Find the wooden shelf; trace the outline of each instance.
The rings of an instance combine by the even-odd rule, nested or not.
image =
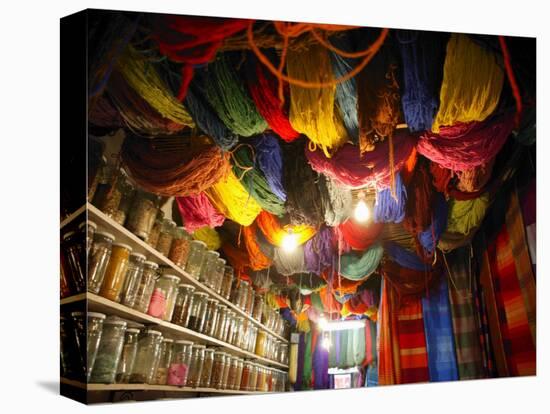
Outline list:
[[[86,299],[86,293],[82,293],[80,294],[75,295],[67,297],[66,297],[60,300],[60,305],[65,305],[77,302],[82,301]]]
[[[288,369],[288,365],[283,364],[257,355],[253,353],[239,348],[233,345],[169,322],[151,316],[105,298],[88,292],[86,296],[89,311],[99,312],[111,315],[115,315],[119,317],[146,325],[154,325],[154,329],[158,330],[170,337],[176,339],[187,339],[197,343],[206,344],[221,347],[229,353],[258,361],[267,365]]]
[[[259,328],[266,331],[283,342],[288,344],[288,339],[281,336],[269,329],[259,321],[253,318],[228,300],[218,294],[217,293],[194,278],[170,260],[136,236],[128,230],[110,218],[90,203],[87,203],[89,218],[99,226],[112,233],[115,237],[117,242],[125,243],[131,245],[134,252],[143,254],[162,265],[170,267],[174,270],[181,279],[182,282],[194,285],[198,291],[207,292],[209,296],[216,299],[234,311],[239,315],[250,321]]]
[[[63,220],[60,224],[60,229],[62,229],[73,221],[79,216],[83,213],[84,213],[86,209],[86,205],[84,205],[78,209],[73,213]]]
[[[90,383],[88,384],[64,378],[61,378],[61,383],[87,390],[88,392],[93,391],[97,392],[100,391],[160,391],[184,393],[202,393],[215,394],[236,395],[267,394],[264,392],[216,389],[210,388],[199,388],[181,387],[166,385],[134,384],[100,384]]]

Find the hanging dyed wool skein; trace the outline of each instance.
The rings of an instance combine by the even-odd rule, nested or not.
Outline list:
[[[198,194],[232,173],[228,158],[217,146],[200,142],[205,138],[196,138],[188,142],[185,149],[176,151],[161,151],[155,148],[154,140],[146,139],[133,136],[127,136],[124,141],[120,152],[122,164],[129,173],[132,179],[141,187],[147,191],[164,196],[184,196]]]
[[[464,235],[468,234],[474,228],[478,227],[482,221],[489,205],[489,194],[485,193],[481,197],[470,200],[463,200],[463,201],[452,199],[449,200],[449,209],[448,216],[447,231],[453,233],[459,233]]]
[[[382,223],[370,223],[365,225],[357,223],[353,219],[348,219],[343,223],[336,227],[335,230],[339,238],[342,242],[339,243],[341,247],[343,242],[347,243],[352,249],[361,250],[365,250],[376,242],[384,226]]]
[[[334,109],[335,86],[320,88],[305,88],[291,84],[290,89],[291,104],[289,117],[292,127],[301,133],[306,135],[312,143],[320,147],[325,156],[330,157],[331,152],[342,146],[347,141],[347,133]],[[305,51],[297,51],[289,50],[287,58],[287,72],[289,76],[311,82],[319,82],[334,79],[329,55],[326,49],[318,45],[314,45]]]
[[[243,227],[242,232],[245,247],[248,253],[249,259],[249,265],[251,269],[256,271],[266,269],[270,267],[272,263],[272,259],[264,254],[256,238],[256,227],[253,223],[252,225]]]
[[[210,64],[204,72],[203,84],[206,94],[206,98],[224,124],[235,133],[242,136],[247,137],[261,133],[267,128],[267,123],[258,112],[254,103],[248,94],[235,69],[235,64],[232,60],[232,56],[225,56],[228,54],[223,54]]]
[[[443,33],[405,30],[397,30],[395,32],[402,61],[403,81],[401,102],[405,120],[409,129],[414,132],[431,129],[439,104],[439,93],[442,80],[446,44],[449,35]]]
[[[284,201],[275,195],[272,191],[265,177],[257,167],[255,160],[255,151],[253,146],[246,144],[240,144],[232,151],[231,156],[233,167],[233,171],[239,179],[244,187],[253,198],[257,201],[261,208],[275,215],[280,216],[284,214],[285,210],[284,205]]]
[[[440,193],[436,197],[436,205],[434,213],[434,217],[429,227],[417,235],[418,244],[425,250],[420,252],[421,257],[430,257],[433,255],[436,246],[442,234],[447,226],[448,210],[448,204],[444,197]],[[417,251],[419,249],[417,244]]]
[[[295,226],[289,225],[281,226],[276,217],[265,211],[261,211],[256,220],[256,224],[263,234],[268,242],[275,246],[279,247],[282,245],[283,239],[290,232],[296,236],[296,241],[297,245],[301,245],[313,237],[316,233],[316,229],[313,227],[305,225],[299,225]]]
[[[294,274],[303,273],[307,273],[307,269],[304,258],[304,251],[303,246],[297,246],[297,248],[292,251],[286,251],[281,248],[275,248],[274,259],[273,261],[278,273],[286,276]]]
[[[345,221],[352,214],[352,191],[336,183],[331,179],[323,175],[320,175],[319,180],[319,190],[321,197],[321,201],[324,213],[324,220],[327,225],[333,227]]]
[[[456,172],[458,181],[456,185],[457,190],[470,193],[477,192],[483,189],[491,178],[495,158],[492,158],[486,163],[470,169]]]
[[[432,183],[432,179],[429,173],[427,162],[422,159],[418,161],[417,166],[407,190],[408,197],[405,208],[406,216],[403,224],[406,229],[414,235],[426,229],[430,224],[432,220],[432,211],[435,199],[435,193]]]
[[[205,193],[210,200],[213,206],[226,217],[244,226],[250,225],[261,211],[261,208],[245,189],[241,183],[231,170],[226,178],[218,182],[209,188],[205,190]]]
[[[427,132],[421,135],[417,147],[418,153],[443,167],[456,171],[464,171],[488,163],[500,151],[507,139],[511,135],[514,124],[514,118],[512,112],[486,120],[484,123],[473,122],[469,124],[459,124],[449,127],[441,127],[439,134],[435,134]]]
[[[331,265],[334,256],[333,235],[332,228],[323,226],[314,237],[306,242],[304,248],[304,253],[307,270],[318,275],[327,267]]]
[[[304,224],[317,227],[324,222],[324,217],[319,190],[317,184],[318,176],[309,166],[306,159],[304,144],[305,140],[301,140],[288,144],[283,144],[283,162],[285,166],[283,177],[284,187],[287,191],[286,210],[290,218],[291,224],[296,225]]]
[[[345,254],[340,257],[340,266],[339,271],[340,275],[347,279],[355,281],[364,280],[370,276],[377,268],[383,255],[384,251],[380,243],[372,246],[360,256],[352,253]]]
[[[176,202],[182,218],[183,224],[187,232],[191,233],[200,228],[205,226],[214,227],[218,227],[222,225],[225,219],[225,217],[216,210],[206,195],[202,191],[201,193],[184,197],[176,197]]]
[[[218,146],[225,150],[231,149],[238,141],[238,136],[231,131],[226,126],[221,120],[204,97],[204,88],[201,83],[201,77],[199,72],[189,86],[185,99],[185,103],[187,107],[198,127],[215,141]]]
[[[400,110],[400,101],[397,68],[397,61],[392,53],[391,43],[386,42],[368,65],[357,75],[357,103],[359,130],[359,146],[361,154],[368,151],[374,151],[376,143],[392,136],[399,120]],[[362,41],[366,41],[369,36],[363,36]]]
[[[279,141],[275,135],[270,133],[267,133],[251,138],[250,143],[253,147],[255,152],[255,166],[261,170],[267,181],[272,192],[283,201],[286,200],[286,191],[283,186],[282,181],[282,171],[283,167],[282,162],[282,152]]]
[[[221,246],[222,242],[219,234],[213,229],[207,226],[205,226],[196,230],[192,235],[195,240],[203,241],[206,245],[208,250],[218,250]]]
[[[117,62],[117,68],[132,88],[147,102],[164,117],[174,122],[191,127],[195,126],[194,122],[190,115],[184,106],[173,96],[168,87],[162,80],[151,63],[147,62],[146,58],[142,56],[132,47],[128,46],[124,54],[121,55]]]
[[[374,221],[377,223],[385,223],[389,222],[398,223],[402,222],[405,216],[405,206],[407,199],[407,191],[399,173],[397,173],[395,183],[396,191],[395,198],[391,193],[391,189],[385,189],[377,191],[376,195],[376,199],[374,207]]]
[[[291,142],[301,136],[292,126],[289,120],[288,110],[283,104],[278,96],[277,85],[277,81],[271,74],[266,72],[262,66],[253,55],[247,55],[247,81],[248,89],[258,111],[266,121],[271,129],[286,142]]]
[[[447,46],[443,79],[440,94],[440,106],[432,127],[433,132],[438,133],[441,126],[450,126],[459,123],[466,123],[474,121],[483,121],[494,112],[498,104],[503,85],[504,75],[502,64],[495,53],[491,52],[477,44],[464,34],[452,34]]]

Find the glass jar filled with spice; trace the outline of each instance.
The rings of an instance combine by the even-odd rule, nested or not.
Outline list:
[[[245,311],[248,315],[252,315],[253,311],[255,295],[255,292],[252,286],[249,284],[247,291],[247,295]]]
[[[134,198],[126,224],[126,226],[130,231],[143,240],[147,240],[153,226],[156,218],[160,200],[158,196],[153,194],[138,190]]]
[[[249,292],[249,284],[247,281],[241,280],[239,286],[238,290],[237,303],[235,303],[238,307],[244,311],[246,311]]]
[[[116,383],[128,383],[132,372],[137,352],[138,344],[139,329],[133,328],[127,328],[125,334],[124,344],[118,365],[115,380]]]
[[[202,388],[211,388],[211,378],[214,361],[214,348],[206,348],[204,354],[204,362],[200,378],[199,386]]]
[[[225,342],[230,343],[232,339],[235,334],[236,320],[235,322],[236,314],[234,311],[229,310],[227,314],[226,325],[227,327],[225,331],[225,335],[223,339],[221,339]]]
[[[190,307],[188,320],[187,327],[188,328],[197,332],[201,332],[205,319],[206,308],[208,296],[205,292],[195,292],[193,296],[192,303]]]
[[[256,386],[258,375],[258,365],[255,363],[251,363],[250,369],[249,380],[247,386],[247,391],[251,391],[252,392],[256,391]]]
[[[163,338],[163,340],[160,347],[159,356],[156,361],[158,361],[155,365],[154,384],[161,385],[166,385],[167,381],[168,370],[171,364],[173,356],[173,348],[174,340],[169,338]]]
[[[107,180],[107,184],[105,187],[101,186],[101,192],[97,194],[100,196],[97,207],[109,217],[113,217],[119,206],[122,197],[123,183],[125,179],[125,174],[122,170],[114,168],[113,166],[107,166],[102,182]]]
[[[124,282],[121,295],[121,303],[126,306],[130,307],[134,306],[143,271],[144,265],[146,258],[143,254],[133,252],[130,255],[128,268]]]
[[[183,227],[177,227],[174,231],[173,238],[170,250],[168,257],[175,265],[179,267],[184,268],[188,258],[191,240],[191,236],[187,233]]]
[[[174,344],[174,348],[173,357],[168,371],[167,384],[181,387],[186,386],[192,357],[192,348],[193,342],[185,340],[177,340]]]
[[[247,344],[246,350],[254,353],[257,339],[258,332],[259,330],[257,326],[251,326]]]
[[[244,317],[240,316],[235,316],[235,321],[234,323],[235,325],[232,337],[230,339],[228,342],[232,344],[232,345],[239,346],[240,341],[242,337],[243,325],[244,321]]]
[[[231,356],[229,365],[227,382],[226,383],[225,389],[233,389],[236,380],[238,368],[238,357],[236,356]]]
[[[157,263],[150,261],[145,261],[143,265],[143,270],[139,285],[137,289],[135,301],[133,308],[140,312],[144,313],[147,312],[153,291],[156,283],[158,267],[159,267]]]
[[[85,221],[79,224],[78,229],[82,236],[82,238],[86,240],[85,247],[86,245],[86,254],[89,254],[91,248],[93,244],[95,231],[97,230],[97,224],[92,221]]]
[[[94,365],[102,335],[104,320],[107,318],[105,314],[94,312],[88,312],[87,317],[87,327],[86,329],[85,314],[82,312],[73,312],[71,315],[78,349],[80,350],[82,362],[86,361],[86,378],[89,380],[92,369]]]
[[[129,245],[121,243],[113,243],[111,256],[105,272],[105,276],[99,294],[108,299],[116,302],[120,302],[120,296],[124,282],[129,263],[129,259],[132,249]]]
[[[219,294],[224,298],[226,299],[230,299],[231,291],[232,286],[234,277],[234,271],[232,267],[230,266],[225,266],[224,269],[223,281],[222,282]]]
[[[216,326],[218,322],[218,317],[219,317],[218,313],[219,309],[218,307],[219,301],[212,298],[208,298],[207,301],[204,324],[203,322],[201,333],[209,335],[209,332],[215,332]]]
[[[251,361],[245,360],[243,362],[243,369],[241,377],[241,381],[239,389],[243,391],[248,391],[248,385],[250,380],[250,376],[252,365]]]
[[[254,353],[257,355],[264,357],[266,352],[267,340],[267,332],[264,330],[259,330],[257,336],[255,349]]]
[[[211,288],[212,286],[212,277],[215,271],[216,267],[216,261],[219,257],[219,252],[210,250],[207,250],[204,254],[204,258],[203,263],[199,277],[199,281]]]
[[[265,392],[272,392],[273,390],[273,372],[271,368],[268,368],[266,371],[266,383]]]
[[[222,258],[218,258],[217,262],[216,263],[216,269],[214,275],[212,279],[212,288],[216,293],[220,294],[224,278],[226,262],[226,260]]]
[[[264,300],[263,295],[259,294],[260,293],[255,293],[254,298],[254,303],[252,315],[253,318],[259,321],[261,321],[264,307]]]
[[[172,220],[168,219],[164,219],[158,241],[156,246],[156,250],[166,257],[169,255],[174,233],[176,227],[176,223]]]
[[[61,299],[69,296],[73,294],[74,289],[72,286],[72,281],[69,280],[68,268],[68,264],[67,264],[62,251],[60,253],[60,295]]]
[[[95,383],[114,383],[117,369],[124,344],[124,337],[127,326],[127,322],[117,318],[107,318],[103,324],[103,330],[96,357],[90,377],[90,382]]]
[[[236,390],[238,390],[240,387],[242,377],[244,362],[242,358],[237,358],[237,369],[235,379],[233,383],[232,385],[231,383],[231,389]]]
[[[214,362],[211,377],[211,382],[210,380],[211,387],[217,389],[221,389],[223,384],[223,373],[225,368],[226,360],[226,353],[219,351],[214,351]]]
[[[156,281],[147,312],[150,315],[167,321],[171,320],[175,304],[175,300],[177,296],[178,286],[181,279],[177,276],[166,272]]]
[[[164,213],[161,209],[157,209],[156,217],[154,223],[145,241],[151,247],[155,248],[158,242],[164,219]]]
[[[206,245],[204,242],[197,240],[193,240],[190,244],[190,249],[187,261],[185,268],[186,272],[190,274],[193,278],[198,280],[200,276],[202,267],[203,265],[204,255],[206,251]]]
[[[243,320],[241,332],[237,340],[236,346],[242,349],[247,349],[249,337],[251,329],[252,323],[249,319],[243,318]]]
[[[114,221],[123,226],[125,223],[133,201],[135,193],[135,187],[129,181],[125,175],[123,178],[121,178],[118,185],[121,196],[119,204],[116,210],[110,215]]]
[[[187,386],[195,388],[199,386],[202,371],[204,362],[205,347],[204,345],[194,344],[192,347],[191,365],[187,381]]]
[[[72,289],[77,293],[85,291],[86,287],[86,279],[84,271],[86,262],[85,243],[85,239],[82,234],[82,232],[68,231],[63,236],[61,247],[61,251],[65,259],[63,263],[65,266],[64,272],[69,276],[70,285],[72,285]]]
[[[130,376],[130,383],[152,383],[154,372],[154,363],[160,351],[160,346],[162,342],[162,337],[161,332],[154,330],[146,330],[138,341],[138,348],[132,373]]]
[[[226,335],[227,327],[227,319],[229,310],[226,306],[222,304],[218,304],[218,322],[214,333],[209,335],[223,341]]]
[[[99,292],[104,279],[105,272],[111,256],[113,243],[115,239],[113,234],[102,231],[96,231],[94,235],[94,240],[88,260],[88,291],[97,294]]]
[[[193,299],[193,295],[195,290],[194,286],[186,284],[180,284],[178,289],[178,293],[174,310],[172,318],[172,322],[183,327],[187,327],[188,321],[189,309],[192,303]]]
[[[286,343],[282,343],[282,341],[279,347],[278,358],[277,357],[278,362],[282,363],[283,364],[288,364],[288,344]]]
[[[260,392],[264,391],[264,389],[266,377],[265,367],[261,364],[257,364],[258,370],[257,379],[255,387],[255,391]]]
[[[231,365],[231,363],[232,355],[228,354],[226,354],[226,361],[222,375],[222,381],[221,388],[223,389],[227,389],[228,387],[229,372]]]

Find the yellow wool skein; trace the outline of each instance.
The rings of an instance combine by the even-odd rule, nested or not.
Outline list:
[[[447,228],[447,232],[454,233],[459,233],[465,235],[469,234],[470,230],[480,225],[485,216],[489,203],[489,197],[488,193],[485,193],[481,196],[471,200],[463,200],[449,199],[449,208]]]
[[[449,126],[461,122],[482,121],[494,112],[499,100],[503,85],[504,75],[503,69],[499,63],[495,54],[478,45],[466,35],[460,34],[452,34],[447,46],[447,52],[444,65],[444,73],[440,93],[440,106],[432,127],[432,131],[438,133],[441,126]]]
[[[132,88],[153,108],[162,116],[174,122],[194,128],[195,124],[190,114],[180,101],[170,92],[168,87],[159,76],[154,67],[143,57],[138,54],[130,45],[118,61],[117,68]]]
[[[219,234],[213,229],[207,226],[204,226],[195,231],[192,235],[195,240],[199,240],[204,242],[209,250],[218,250],[221,246],[221,239]]]
[[[226,217],[244,226],[249,226],[253,222],[260,212],[261,208],[254,198],[252,198],[231,170],[227,177],[221,180],[205,191],[205,193],[215,208]]]
[[[320,146],[328,158],[331,154],[329,150],[335,150],[344,144],[348,139],[346,131],[339,116],[335,110],[335,101],[336,85],[320,88],[304,88],[290,83],[290,104],[289,119],[292,126],[297,131],[306,135],[312,143]],[[289,49],[287,57],[287,70],[288,76],[314,83],[324,82],[334,78],[330,57],[326,49],[318,45],[313,45],[307,50],[294,51]]]

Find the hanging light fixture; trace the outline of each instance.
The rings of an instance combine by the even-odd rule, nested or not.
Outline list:
[[[284,235],[282,239],[281,246],[284,251],[289,253],[294,251],[297,248],[298,244],[298,235],[290,232],[289,232]]]
[[[324,331],[322,340],[321,345],[324,349],[329,350],[331,346],[331,341],[330,337],[329,332],[325,332]]]
[[[327,321],[324,317],[320,317],[318,323],[319,329],[325,332],[344,330],[348,330],[357,329],[364,327],[364,320],[347,320]]]
[[[371,215],[370,209],[365,200],[365,195],[363,191],[358,194],[358,201],[355,207],[354,212],[354,217],[357,222],[364,223],[370,219]]]

